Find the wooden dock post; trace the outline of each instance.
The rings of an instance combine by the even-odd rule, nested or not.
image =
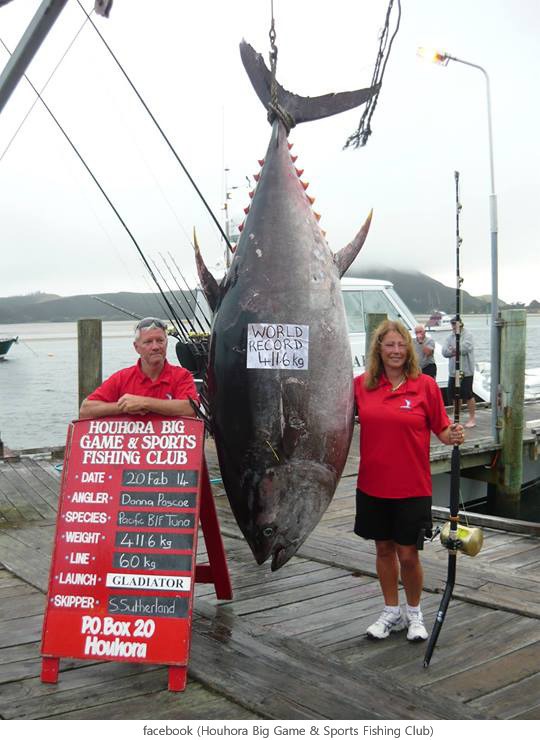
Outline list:
[[[366,328],[365,351],[365,365],[367,365],[367,361],[369,350],[371,343],[373,334],[378,325],[388,319],[387,314],[371,313],[366,314]]]
[[[82,319],[77,321],[78,339],[78,357],[79,407],[84,399],[98,387],[102,381],[102,319]]]
[[[495,505],[497,515],[514,516],[519,513],[523,472],[524,385],[526,342],[526,321],[527,315],[525,309],[511,309],[502,311],[503,325],[501,339],[501,368],[500,379],[502,391],[502,418],[500,472],[500,481],[497,487]]]

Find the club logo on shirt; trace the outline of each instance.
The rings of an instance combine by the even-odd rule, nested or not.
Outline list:
[[[408,410],[412,410],[412,401],[408,399],[403,399],[403,405],[402,405],[398,408]]]

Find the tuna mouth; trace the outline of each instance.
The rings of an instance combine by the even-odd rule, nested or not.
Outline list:
[[[271,571],[275,571],[285,565],[296,552],[300,543],[298,540],[291,542],[284,541],[281,537],[274,532],[274,536],[267,535],[263,538],[259,535],[255,541],[248,540],[257,563],[261,565],[271,557]],[[271,530],[271,527],[267,527],[266,530]]]
[[[277,570],[287,563],[291,557],[295,554],[297,548],[294,546],[290,546],[286,548],[279,545],[273,552],[272,560],[271,565],[271,571],[273,572]]]

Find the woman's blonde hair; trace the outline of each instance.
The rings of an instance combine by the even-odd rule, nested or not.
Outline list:
[[[410,334],[404,325],[398,321],[385,320],[377,326],[373,334],[367,358],[365,387],[370,390],[374,389],[378,386],[380,378],[384,372],[384,368],[381,355],[381,345],[385,336],[391,331],[397,332],[402,338],[406,346],[406,357],[403,369],[406,377],[415,378],[419,377],[421,372]]]

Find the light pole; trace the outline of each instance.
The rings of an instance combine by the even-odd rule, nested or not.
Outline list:
[[[489,198],[490,212],[491,262],[491,330],[490,336],[491,348],[490,352],[491,376],[491,387],[490,398],[492,411],[491,420],[492,435],[495,441],[498,441],[499,392],[500,372],[500,357],[499,334],[500,318],[498,302],[498,238],[497,197],[495,191],[495,182],[493,148],[490,86],[489,77],[486,70],[481,66],[456,57],[444,52],[435,51],[426,53],[426,49],[418,48],[418,54],[423,57],[430,58],[432,62],[445,66],[451,61],[457,62],[482,71],[486,84],[489,154],[491,190]]]

